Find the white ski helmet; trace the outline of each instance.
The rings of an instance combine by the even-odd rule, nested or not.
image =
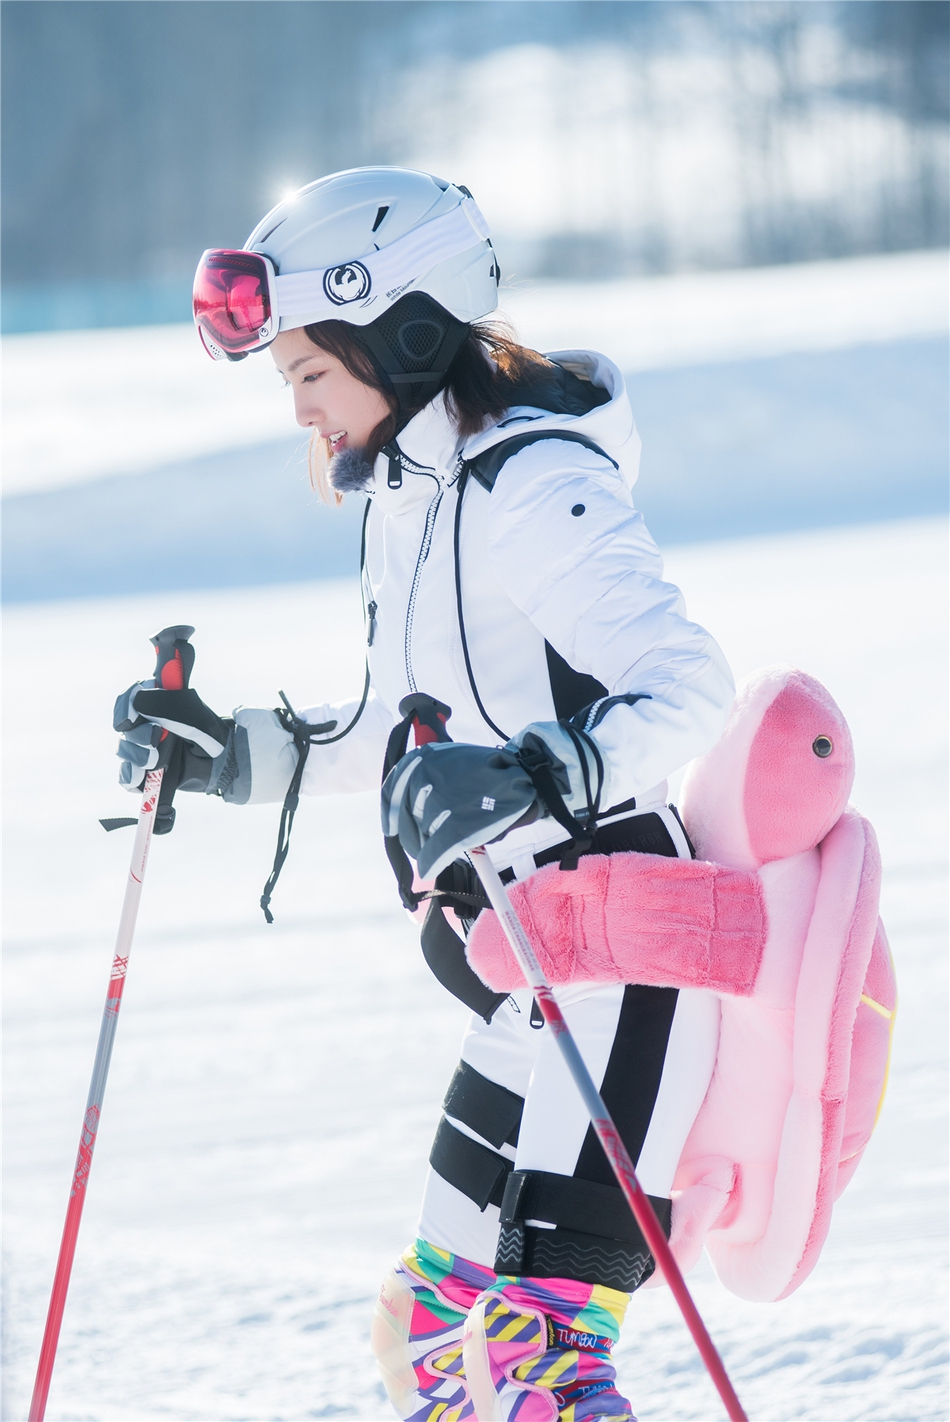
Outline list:
[[[250,234],[242,253],[216,249],[204,253],[195,280],[195,319],[205,347],[214,358],[238,359],[269,344],[278,333],[334,318],[360,328],[360,339],[398,390],[441,380],[473,321],[495,310],[500,272],[484,219],[467,189],[418,171],[394,167],[367,167],[343,171],[312,182],[272,209]]]

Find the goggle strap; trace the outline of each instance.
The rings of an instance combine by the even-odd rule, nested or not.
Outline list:
[[[474,200],[466,198],[458,207],[410,232],[390,245],[366,256],[328,268],[276,276],[273,285],[282,329],[291,329],[296,325],[338,317],[347,305],[365,305],[367,298],[383,293],[391,304],[436,266],[488,239],[488,227]],[[347,267],[363,268],[369,283],[352,302],[331,300],[327,293],[328,278]]]

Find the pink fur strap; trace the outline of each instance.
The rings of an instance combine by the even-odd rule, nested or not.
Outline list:
[[[508,890],[546,974],[553,983],[593,982],[703,988],[739,996],[752,994],[768,929],[762,886],[756,874],[712,863],[625,852],[609,856],[591,855],[581,858],[575,871],[565,872],[551,864]],[[482,911],[465,948],[468,962],[481,979],[495,991],[511,991],[526,985],[493,911]]]

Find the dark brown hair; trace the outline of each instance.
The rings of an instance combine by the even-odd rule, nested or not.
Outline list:
[[[448,412],[460,436],[476,435],[491,422],[500,418],[514,402],[518,386],[550,365],[541,355],[518,343],[504,325],[497,321],[474,323],[454,358],[442,386]],[[350,324],[337,320],[329,320],[304,327],[310,342],[338,359],[350,375],[382,395],[390,412],[373,430],[366,445],[366,459],[371,466],[384,445],[434,397],[430,393],[400,412],[399,401],[391,386],[385,382]],[[326,503],[340,505],[344,498],[329,485],[327,470],[331,453],[328,442],[314,432],[309,453],[311,483]]]

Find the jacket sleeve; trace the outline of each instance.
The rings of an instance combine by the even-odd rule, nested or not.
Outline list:
[[[389,735],[396,720],[372,690],[363,712],[350,733],[338,741],[323,745],[319,737],[313,741],[304,771],[301,788],[303,793],[313,795],[379,790],[384,759]],[[351,722],[359,704],[359,698],[342,704],[327,704],[306,708],[301,714],[309,723],[318,724],[335,720],[338,724],[327,736],[335,736]]]
[[[339,704],[328,703],[307,708],[299,714],[310,724],[337,723],[323,738],[331,741],[325,745],[316,737],[309,752],[301,785],[303,793],[317,795],[378,789],[388,737],[394,721],[382,702],[371,692],[363,712],[350,733],[337,742],[330,739],[351,722],[359,705],[359,699]],[[277,712],[271,708],[237,707],[234,713],[234,733],[218,774],[207,790],[234,804],[277,803],[283,800],[298,762],[298,753],[292,733],[284,726]]]
[[[489,555],[494,573],[510,597],[573,668],[596,677],[612,695],[636,694],[645,699],[612,706],[592,733],[610,765],[609,801],[617,804],[654,788],[685,763],[710,749],[721,733],[734,695],[734,682],[720,647],[702,627],[688,620],[680,589],[664,580],[661,557],[620,473],[603,457],[574,443],[545,439],[519,452],[502,467],[491,496]]]

